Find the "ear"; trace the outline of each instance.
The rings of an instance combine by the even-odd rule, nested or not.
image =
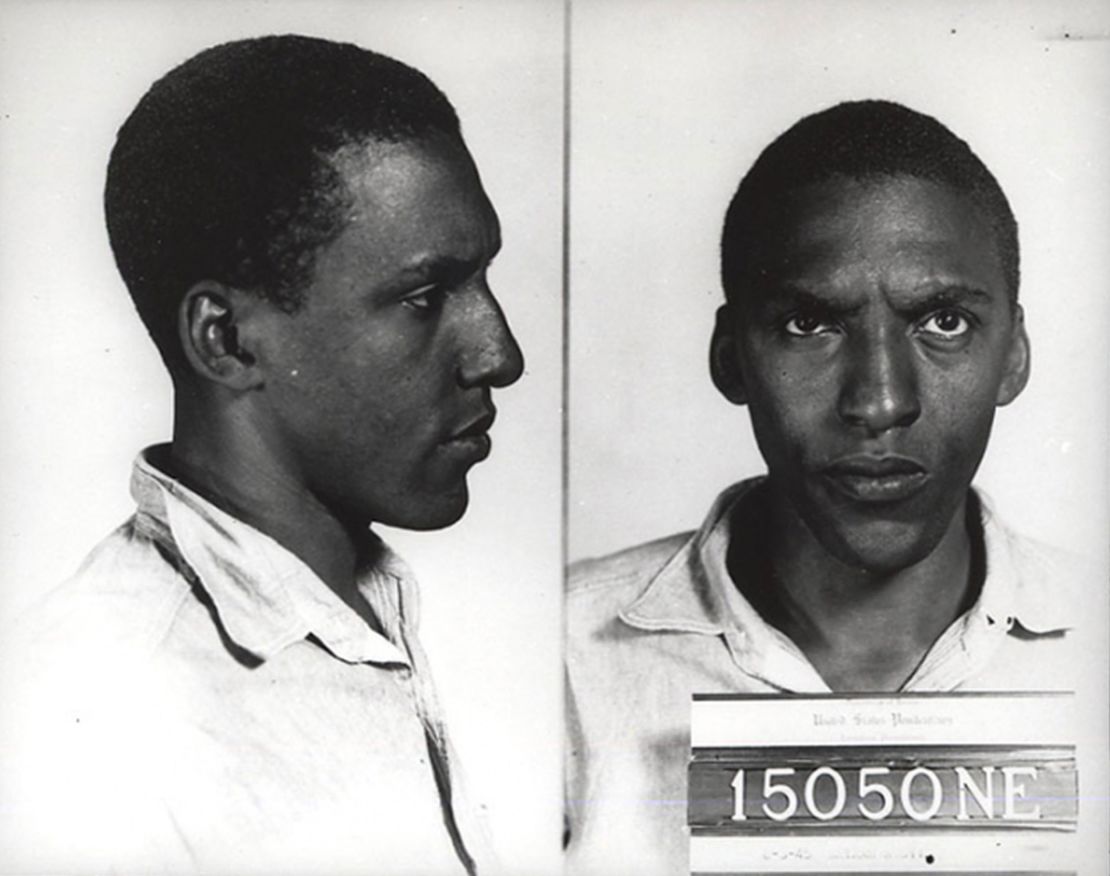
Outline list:
[[[263,382],[255,354],[244,341],[240,326],[253,307],[259,304],[257,297],[242,290],[212,281],[201,281],[192,286],[185,294],[178,311],[178,329],[180,342],[192,370],[205,379],[239,392],[255,388]]]
[[[734,404],[741,405],[747,402],[746,390],[738,361],[738,351],[734,331],[735,316],[727,303],[718,309],[710,349],[710,370],[714,384],[724,397]]]
[[[1030,343],[1024,327],[1023,311],[1020,305],[1015,302],[1013,323],[1011,331],[1010,346],[1007,352],[1002,379],[1000,383],[995,404],[1002,406],[1009,404],[1022,392],[1029,379],[1031,364]]]

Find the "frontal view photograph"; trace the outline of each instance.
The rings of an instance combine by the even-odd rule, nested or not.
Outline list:
[[[679,23],[645,14],[618,51],[611,48],[628,22],[608,7],[577,17],[572,154],[567,643],[568,868],[576,873],[1098,872],[1105,864],[1106,579],[1106,356],[1095,352],[1109,315],[1101,294],[1108,174],[1103,162],[1106,57],[1026,4],[1004,24],[986,7],[799,3],[710,5]]]

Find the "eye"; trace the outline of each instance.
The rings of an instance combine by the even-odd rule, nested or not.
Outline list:
[[[784,331],[789,335],[796,337],[809,337],[829,332],[833,330],[832,324],[816,315],[807,313],[799,313],[789,318],[784,325]]]
[[[446,292],[444,288],[436,284],[429,284],[418,288],[407,294],[401,300],[401,304],[410,309],[423,313],[429,313],[438,309],[441,305]]]
[[[945,339],[956,338],[965,334],[970,330],[971,325],[968,319],[958,311],[953,309],[943,309],[932,314],[920,324],[919,329],[924,332]]]

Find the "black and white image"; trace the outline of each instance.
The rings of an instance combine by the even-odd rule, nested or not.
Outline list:
[[[550,4],[272,3],[12,4],[3,9],[5,362],[5,613],[21,620],[5,656],[5,694],[36,700],[46,714],[5,709],[6,747],[2,862],[3,872],[208,871],[547,872],[557,867],[561,821],[559,733],[560,683],[559,445],[562,7]],[[175,377],[172,382],[127,293],[130,285]]]
[[[1110,454],[1110,298],[1110,8],[1101,0],[191,0],[14,0],[0,5],[0,452],[6,499],[0,523],[0,873],[670,874],[978,872],[1104,875],[1110,851]]]
[[[991,5],[706,4],[686,18],[668,18],[657,4],[632,21],[611,5],[583,10],[575,19],[572,152],[567,645],[569,863],[573,872],[689,873],[690,696],[1077,690],[1081,711],[1080,774],[1103,788],[1106,657],[1106,364],[1100,341],[1110,326],[1104,299],[1106,209],[1105,43],[1095,39],[1102,16],[1080,6],[1067,25],[1035,4]],[[1079,830],[1097,850],[1106,807],[1084,795]]]

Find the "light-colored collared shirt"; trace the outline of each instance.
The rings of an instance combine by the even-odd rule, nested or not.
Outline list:
[[[764,621],[733,583],[726,568],[731,512],[759,479],[731,486],[717,499],[700,529],[576,565],[572,570],[567,603],[569,872],[611,875],[688,874],[687,789],[690,702],[692,693],[830,693],[829,687],[790,638]],[[996,690],[1060,690],[1074,687],[1077,657],[1072,636],[1078,589],[1090,575],[1083,564],[1054,549],[1013,534],[1000,523],[980,495],[986,574],[978,601],[939,637],[903,689],[909,691]]]
[[[150,450],[136,462],[132,482],[138,512],[94,550],[77,573],[30,616],[20,634],[35,656],[21,668],[17,699],[20,709],[0,794],[0,861],[22,872],[242,872],[428,874],[465,873],[484,846],[476,822],[458,798],[454,765],[425,659],[417,638],[417,591],[404,563],[368,531],[367,555],[375,559],[358,577],[358,587],[382,629],[376,632],[294,555],[260,532],[225,513],[153,466]]]

